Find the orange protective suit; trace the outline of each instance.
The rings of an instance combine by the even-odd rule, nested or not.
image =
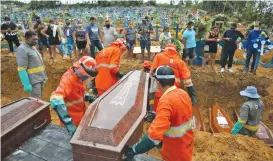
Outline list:
[[[176,88],[176,85],[168,89],[162,96],[159,102],[156,117],[151,124],[149,128],[148,133],[149,138],[155,141],[163,141],[162,152],[162,159],[166,161],[191,161],[192,157],[194,142],[194,135],[192,129],[192,119],[191,121],[192,113],[192,105],[191,100],[187,93],[184,90]]]
[[[119,70],[120,62],[120,58],[123,51],[120,47],[122,45],[120,44],[111,43],[109,47],[105,48],[98,53],[95,59],[98,67],[97,70],[98,70],[98,74],[96,77],[95,81],[95,85],[97,89],[98,93],[99,96],[103,94],[106,91],[113,85],[118,81],[117,73]],[[110,68],[107,67],[112,65],[117,67],[115,67],[110,69]]]
[[[86,88],[86,83],[82,81],[76,76],[71,67],[61,78],[60,83],[56,90],[52,94],[50,99],[53,100],[64,100],[66,106],[69,114],[71,116],[73,123],[77,126],[78,126],[86,110],[86,108],[84,100],[84,96]],[[63,125],[62,122],[61,125]]]
[[[156,55],[153,61],[152,67],[151,68],[151,72],[155,69],[159,67],[159,66],[166,65],[170,66],[174,72],[175,78],[175,86],[179,88],[181,88],[181,84],[182,85],[180,80],[183,80],[183,84],[185,87],[192,86],[190,71],[187,66],[180,58],[176,50],[174,45],[168,43],[165,49],[162,53]],[[162,93],[158,91],[156,91],[155,94],[154,106],[154,110],[156,113],[157,105],[158,103],[160,98],[162,95]]]

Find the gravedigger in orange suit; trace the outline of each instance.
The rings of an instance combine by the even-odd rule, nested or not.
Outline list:
[[[175,86],[175,75],[173,70],[168,66],[159,66],[156,70],[153,76],[156,80],[156,84],[158,91],[162,92],[163,94],[159,101],[158,107],[156,113],[157,113],[155,118],[152,122],[148,130],[148,133],[143,136],[142,139],[127,150],[123,158],[126,161],[134,161],[134,157],[135,155],[144,153],[148,151],[158,145],[162,142],[162,148],[161,153],[163,161],[191,161],[192,157],[194,142],[194,136],[192,128],[192,105],[191,100],[187,93],[183,90]]]
[[[167,65],[171,67],[174,72],[175,78],[175,86],[178,88],[182,88],[182,84],[187,89],[192,102],[192,106],[196,104],[196,98],[195,93],[191,79],[190,71],[186,65],[180,58],[178,53],[176,50],[176,46],[172,44],[167,44],[163,52],[156,55],[154,59],[151,67],[150,74],[151,75],[153,71],[157,68],[162,65]],[[154,98],[150,98],[150,104],[153,104],[153,108],[150,112],[146,117],[146,121],[150,122],[152,121],[156,112],[158,103],[162,95],[162,93],[158,91],[155,91],[155,95]]]
[[[123,75],[119,72],[120,60],[121,56],[128,50],[126,45],[126,41],[123,39],[117,39],[117,40],[113,42],[107,47],[102,50],[97,54],[95,59],[97,64],[96,68],[98,72],[98,74],[96,77],[95,82],[95,86],[98,92],[99,96],[103,94],[105,92],[118,81],[118,79],[122,78]]]
[[[65,125],[70,135],[73,135],[76,130],[76,128],[79,124],[86,110],[85,101],[89,101],[90,103],[96,99],[91,96],[86,92],[85,93],[87,83],[91,81],[97,75],[97,71],[95,69],[96,62],[92,57],[88,56],[84,56],[77,62],[73,63],[73,66],[69,68],[69,69],[61,78],[59,85],[55,91],[51,94],[50,101],[52,107],[58,115],[61,122],[61,125]]]

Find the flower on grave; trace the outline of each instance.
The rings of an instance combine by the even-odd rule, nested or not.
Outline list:
[[[267,42],[264,40],[262,40],[261,43],[263,45]]]
[[[266,38],[269,36],[267,35],[264,31],[260,34]]]
[[[272,45],[268,45],[268,49],[270,50],[273,49],[273,45],[271,44]]]
[[[254,48],[258,48],[258,44],[256,43],[254,44],[253,45]]]
[[[156,24],[153,26],[160,27],[160,24]]]

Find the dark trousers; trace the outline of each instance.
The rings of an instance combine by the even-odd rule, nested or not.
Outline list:
[[[252,72],[255,68],[255,64],[258,53],[259,55],[258,51],[251,51],[253,50],[247,52],[245,67],[244,70],[246,72],[248,72],[249,68],[250,60],[253,55],[253,61],[251,65],[251,70]]]
[[[100,41],[98,40],[95,40],[91,41],[91,46],[90,51],[91,49],[90,53],[91,51],[91,58],[92,56],[95,60],[95,47],[97,47],[97,48],[100,52],[103,48],[103,47]]]
[[[13,44],[14,42],[16,46],[19,47],[20,45],[20,44],[19,40],[17,36],[12,36],[14,37],[8,37],[10,38],[6,39],[8,42],[10,51],[13,52],[14,52]]]
[[[221,64],[222,68],[226,68],[225,67],[228,60],[228,68],[231,68],[232,66],[234,54],[236,50],[237,49],[223,49],[222,56],[222,60]]]

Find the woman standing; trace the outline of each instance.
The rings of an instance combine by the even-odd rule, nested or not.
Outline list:
[[[136,34],[137,32],[135,28],[133,28],[133,24],[129,21],[129,25],[128,25],[129,27],[125,29],[124,36],[125,34],[125,38],[128,48],[128,54],[129,52],[128,58],[127,60],[131,59],[129,60],[133,61],[133,53],[134,47],[136,43]]]
[[[51,50],[56,49],[56,45],[60,46],[60,40],[59,36],[61,36],[60,34],[58,25],[55,25],[54,19],[53,21],[52,18],[49,22],[49,25],[44,27],[44,28],[41,32],[41,34],[45,36],[46,38],[47,44],[50,46],[49,51],[50,55],[50,59],[54,59],[53,51]],[[57,26],[57,30],[55,29]]]
[[[86,46],[87,42],[85,29],[83,27],[82,21],[79,21],[77,26],[78,26],[76,30],[75,30],[73,34],[74,42],[76,43],[79,53],[76,54],[76,57],[82,57],[82,56],[87,54],[86,51]]]
[[[219,41],[220,37],[217,26],[214,26],[211,31],[207,33],[205,38],[206,44],[204,48],[204,58],[202,62],[202,68],[204,68],[205,63],[210,59],[211,66],[214,71],[216,71],[215,64],[215,59],[217,51],[217,42]]]
[[[172,37],[170,32],[169,27],[164,27],[163,31],[164,32],[160,34],[159,41],[160,42],[161,52],[166,46],[166,44],[171,44],[171,41]]]

